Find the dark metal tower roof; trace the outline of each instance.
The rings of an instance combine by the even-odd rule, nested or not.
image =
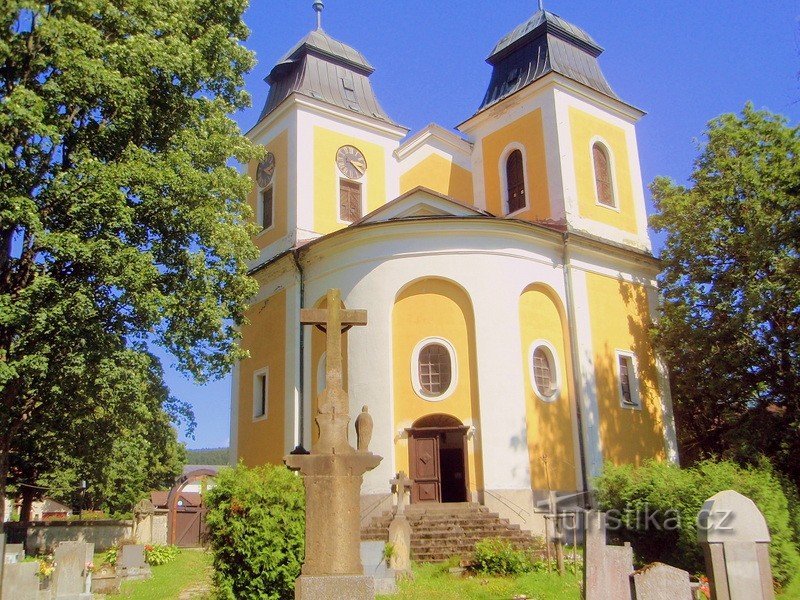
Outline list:
[[[548,11],[540,10],[499,41],[486,61],[494,67],[489,87],[478,112],[502,100],[551,72],[556,72],[613,98],[619,99],[606,80],[596,58],[604,51],[585,31]]]
[[[360,52],[332,38],[320,28],[311,32],[301,40],[275,65],[266,79],[271,88],[259,121],[275,109],[292,93],[298,93],[347,110],[396,125],[381,107],[368,80],[374,69]]]

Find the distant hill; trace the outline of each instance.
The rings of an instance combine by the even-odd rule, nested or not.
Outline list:
[[[187,464],[194,465],[203,465],[220,466],[229,464],[229,448],[205,448],[201,449],[187,449]]]

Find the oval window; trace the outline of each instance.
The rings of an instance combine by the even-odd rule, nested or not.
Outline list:
[[[434,342],[425,345],[419,352],[418,365],[419,382],[422,392],[430,396],[439,396],[449,389],[452,379],[452,365],[449,351],[442,343]]]
[[[558,381],[555,360],[552,352],[547,346],[540,344],[534,348],[531,359],[531,367],[533,383],[535,390],[540,397],[545,400],[554,400],[558,390]]]

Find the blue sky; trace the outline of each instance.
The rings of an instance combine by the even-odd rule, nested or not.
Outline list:
[[[605,50],[599,61],[609,83],[622,99],[648,112],[637,127],[643,178],[646,185],[659,175],[667,175],[682,183],[688,178],[706,122],[723,112],[739,112],[746,101],[787,116],[794,125],[800,121],[800,4],[795,0],[680,0],[653,2],[638,0],[545,0],[545,8],[588,31]],[[483,97],[491,72],[484,60],[498,39],[537,11],[537,0],[448,1],[444,0],[326,0],[322,27],[335,38],[360,50],[376,68],[371,80],[382,105],[392,118],[415,131],[433,121],[450,128],[472,115]],[[245,82],[253,100],[253,108],[234,116],[244,131],[253,126],[266,98],[267,86],[263,80],[275,62],[316,24],[310,0],[253,0],[245,18],[252,32],[246,45],[256,53],[258,63]],[[193,403],[198,423],[195,439],[186,441],[193,448],[228,445],[230,379],[198,387],[170,368],[170,358],[164,357],[168,383],[176,396]]]

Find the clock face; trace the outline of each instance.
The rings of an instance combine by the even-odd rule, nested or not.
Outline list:
[[[275,169],[275,156],[270,152],[268,152],[263,161],[258,165],[257,172],[257,182],[259,186],[263,188],[267,186],[271,183]]]
[[[365,174],[367,167],[367,162],[362,152],[353,146],[347,145],[339,149],[336,156],[336,162],[339,169],[342,174],[350,179],[358,180]]]

